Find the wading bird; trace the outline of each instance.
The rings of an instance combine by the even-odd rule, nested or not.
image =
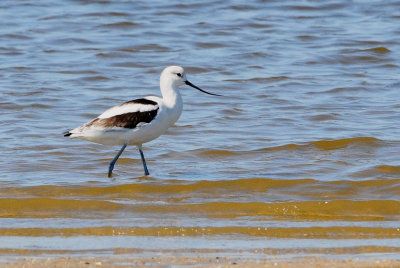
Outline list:
[[[136,145],[140,153],[145,175],[149,175],[149,173],[141,145],[157,138],[162,134],[177,121],[181,114],[183,103],[178,87],[186,84],[202,92],[210,95],[221,96],[221,95],[210,93],[194,85],[187,80],[186,74],[183,68],[179,66],[169,66],[162,71],[160,79],[160,87],[162,98],[155,96],[149,96],[142,98],[129,101],[113,107],[107,110],[96,118],[85,124],[63,134],[67,137],[81,139],[100,144],[107,145],[118,145],[122,147],[109,165],[108,176],[111,177],[114,166],[116,162],[124,150],[128,145]]]

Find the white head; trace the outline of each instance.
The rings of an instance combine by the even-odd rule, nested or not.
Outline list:
[[[202,92],[208,94],[212,95],[221,96],[216,94],[210,93],[201,89],[193,84],[187,80],[186,75],[185,69],[179,66],[169,66],[164,69],[161,74],[160,80],[160,84],[161,88],[170,86],[173,88],[181,86],[185,84],[197,89]]]
[[[185,72],[183,68],[179,66],[169,66],[164,69],[161,74],[160,81],[162,82],[164,81],[169,83],[173,86],[180,86],[184,85],[186,80],[186,76]]]

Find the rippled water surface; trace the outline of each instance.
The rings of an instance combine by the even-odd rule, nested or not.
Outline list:
[[[119,1],[16,1],[0,1],[0,255],[7,256],[89,254],[117,255],[154,254],[235,254],[253,258],[321,256],[400,259],[400,142],[399,113],[400,5],[398,1]],[[117,164],[113,179],[107,178],[107,165],[119,149],[63,138],[62,133],[91,119],[113,105],[149,94],[159,94],[159,75],[164,67],[173,64],[184,65],[193,84],[225,97],[208,96],[187,87],[182,88],[184,111],[179,121],[166,134],[143,146],[151,175],[144,178],[139,154],[134,147],[128,147]]]

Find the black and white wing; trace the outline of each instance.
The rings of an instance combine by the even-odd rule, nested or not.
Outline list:
[[[132,100],[113,107],[107,110],[103,113],[93,120],[87,123],[82,126],[72,130],[65,133],[64,136],[70,136],[74,134],[82,133],[90,129],[94,128],[98,128],[106,130],[109,129],[122,128],[126,128],[133,129],[140,126],[144,124],[150,123],[157,115],[159,111],[159,106],[157,102],[146,98],[142,98],[140,99]]]

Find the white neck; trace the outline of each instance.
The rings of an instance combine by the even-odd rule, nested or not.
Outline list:
[[[171,80],[165,80],[161,79],[160,81],[160,85],[161,93],[163,98],[163,102],[167,107],[172,109],[177,105],[182,105],[182,99],[179,91],[175,85],[174,86]]]
[[[183,106],[183,103],[181,95],[179,91],[175,85],[173,85],[172,81],[168,80],[161,79],[160,83],[160,87],[163,99],[163,103],[165,107],[170,111],[167,112],[171,115],[170,119],[171,119],[170,125],[174,124],[177,121],[181,114]]]

